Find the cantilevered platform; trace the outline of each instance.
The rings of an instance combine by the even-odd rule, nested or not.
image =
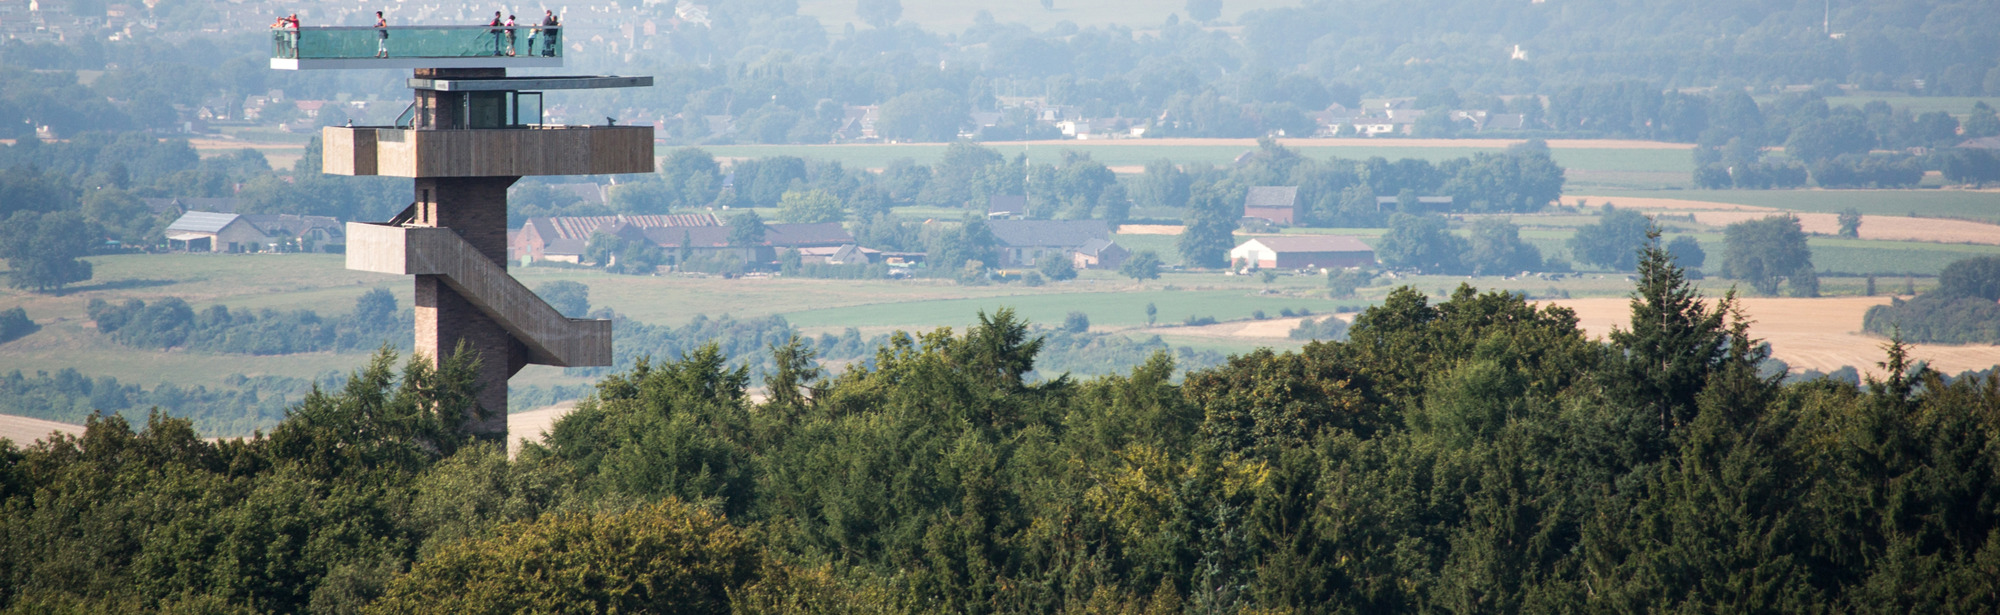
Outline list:
[[[392,26],[385,29],[370,27],[318,27],[271,30],[272,52],[270,68],[284,70],[353,69],[409,69],[558,68],[563,66],[561,28],[468,26]]]
[[[434,130],[358,127],[323,127],[322,172],[331,175],[409,177],[503,177],[645,173],[655,172],[653,126],[543,126],[517,128]]]

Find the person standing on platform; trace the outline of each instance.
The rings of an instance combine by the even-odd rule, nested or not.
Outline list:
[[[503,27],[502,12],[496,11],[493,17],[487,25],[490,27],[490,32],[493,38],[493,55],[498,56],[503,55],[502,51],[503,39]]]
[[[377,21],[375,25],[377,32],[378,43],[377,58],[388,58],[387,42],[389,35],[384,15],[382,11],[376,11]]]
[[[558,28],[560,24],[558,19],[553,15],[552,10],[545,9],[545,15],[541,23],[541,34],[543,41],[543,56],[553,56],[559,43]]]
[[[506,55],[512,57],[516,55],[516,45],[517,35],[516,20],[514,15],[508,15],[504,25],[506,29],[506,44],[507,48]]]

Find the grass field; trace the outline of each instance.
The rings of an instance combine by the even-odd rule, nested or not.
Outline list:
[[[1861,107],[1872,101],[1879,100],[1889,103],[1893,108],[1907,109],[1915,115],[1934,111],[1943,111],[1961,119],[1968,115],[1977,102],[1986,102],[1989,106],[2000,107],[2000,97],[1922,97],[1910,96],[1898,93],[1863,93],[1862,95],[1829,97],[1825,100],[1830,107],[1849,106]]]

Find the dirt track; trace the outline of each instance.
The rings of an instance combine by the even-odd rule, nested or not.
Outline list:
[[[1810,369],[1826,372],[1850,365],[1866,373],[1880,373],[1876,363],[1882,361],[1884,339],[1860,333],[1862,318],[1869,307],[1890,302],[1888,297],[1839,297],[1810,299],[1790,298],[1744,298],[1744,309],[1753,321],[1752,334],[1772,344],[1774,356],[1790,365],[1795,372]],[[2000,346],[1957,346],[1922,344],[1912,346],[1912,355],[1941,371],[1954,374],[1969,369],[1984,369],[2000,363]],[[1555,303],[1575,310],[1583,327],[1591,337],[1607,336],[1613,327],[1630,328],[1630,302],[1625,298],[1558,299]]]

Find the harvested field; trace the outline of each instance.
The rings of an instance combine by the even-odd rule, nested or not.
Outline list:
[[[577,401],[568,401],[532,410],[508,414],[508,435],[507,450],[510,458],[521,451],[523,440],[539,442],[553,427],[554,423],[575,409],[577,405]]]
[[[1951,219],[1863,215],[1858,238],[1865,240],[1915,241],[1942,243],[1973,243],[2000,246],[2000,225]],[[1838,215],[1827,213],[1797,213],[1804,231],[1811,234],[1836,235],[1839,229]],[[1719,227],[1743,221],[1767,217],[1771,213],[1743,212],[1695,212],[1694,216],[1700,224]]]
[[[1319,318],[1320,316],[1304,318],[1277,318],[1264,320],[1236,321],[1220,323],[1213,325],[1175,327],[1149,330],[1133,329],[1133,332],[1145,332],[1194,337],[1243,339],[1250,340],[1287,340],[1291,330],[1297,328],[1306,318]]]
[[[1887,340],[1860,332],[1863,315],[1869,307],[1890,302],[1890,297],[1839,297],[1831,298],[1745,298],[1742,306],[1753,321],[1752,332],[1772,345],[1774,356],[1790,365],[1795,372],[1811,369],[1827,372],[1850,365],[1866,374],[1880,374],[1876,364],[1884,359],[1883,345]],[[2000,346],[1959,346],[1920,344],[1910,346],[1913,356],[1948,374],[2000,365]],[[1593,337],[1607,336],[1613,327],[1629,328],[1630,306],[1628,298],[1560,299],[1552,302],[1575,310],[1583,328]]]
[[[11,440],[18,447],[25,447],[34,442],[45,438],[53,432],[60,432],[75,436],[82,436],[85,426],[32,418],[8,415],[0,415],[0,440]]]

